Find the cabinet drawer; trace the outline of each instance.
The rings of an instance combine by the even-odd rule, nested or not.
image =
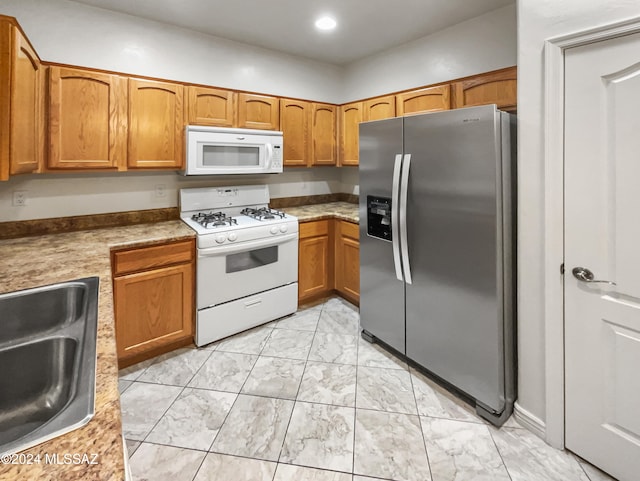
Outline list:
[[[351,238],[357,240],[359,239],[359,225],[357,224],[346,221],[341,221],[340,225],[341,233],[343,236]]]
[[[117,251],[113,253],[113,270],[114,276],[119,276],[128,273],[147,270],[175,264],[192,262],[194,251],[194,244],[192,240],[173,243],[133,249]]]
[[[302,223],[299,226],[299,238],[303,239],[304,238],[319,236],[329,234],[329,220],[323,220],[319,221],[314,221]]]

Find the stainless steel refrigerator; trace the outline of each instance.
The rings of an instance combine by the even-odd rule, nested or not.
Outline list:
[[[370,341],[380,341],[416,363],[445,384],[475,402],[477,413],[498,426],[512,413],[515,394],[513,229],[514,213],[515,117],[491,105],[360,123],[359,183],[360,187],[360,312],[363,337]]]

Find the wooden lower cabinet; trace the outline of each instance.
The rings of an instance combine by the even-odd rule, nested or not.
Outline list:
[[[120,250],[112,252],[112,264],[117,352],[120,368],[136,363],[192,342],[195,310],[194,281],[194,259],[195,243],[190,240],[134,249]]]
[[[355,304],[359,304],[360,272],[359,245],[359,225],[350,222],[339,220],[335,220],[335,256],[334,260],[335,278],[335,290],[343,297]]]
[[[299,246],[298,299],[300,303],[326,296],[333,288],[333,265],[332,220],[322,220],[311,222],[301,223],[299,227]]]
[[[299,291],[298,300],[300,304],[327,296],[335,292],[355,304],[359,304],[359,242],[358,237],[359,225],[341,220],[321,220],[301,223],[299,235]]]

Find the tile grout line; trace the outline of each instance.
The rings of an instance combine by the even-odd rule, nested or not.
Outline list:
[[[196,373],[200,371],[200,370],[211,356],[213,352],[212,350],[207,357],[201,365],[187,381],[184,386],[177,386],[166,384],[157,383],[158,385],[162,385],[174,387],[182,387],[181,391],[180,391],[176,397],[170,404],[157,421],[145,436],[142,442],[143,444],[151,433],[157,426],[171,408],[181,396],[184,392]],[[154,361],[149,367],[156,364],[158,362]],[[195,350],[198,350],[197,346]]]
[[[224,453],[219,453],[211,451],[213,446],[230,414],[236,404],[238,399],[240,395],[240,392],[244,386],[244,385],[251,374],[259,357],[260,353],[259,352],[245,380],[240,388],[238,393],[232,393],[236,395],[234,402],[233,402],[219,427],[218,431],[211,442],[201,463],[192,480],[193,481],[195,480],[207,457],[212,452],[216,454],[228,455]],[[265,342],[260,351],[261,353],[264,348],[264,345],[266,345],[266,338]],[[267,338],[268,339],[273,331],[273,327]],[[218,351],[223,353],[227,351],[225,351]],[[219,346],[217,346],[215,350],[216,351]],[[224,392],[223,390],[218,392]],[[275,469],[274,471],[274,477],[275,475]],[[256,459],[254,458],[248,458],[251,459]]]
[[[493,433],[491,431],[491,427],[490,429],[487,425],[487,431],[488,431],[492,441],[500,458],[503,465],[508,476],[511,481],[513,481],[513,479],[506,463],[504,460],[503,456],[495,440]]]
[[[269,332],[269,335],[265,338],[264,343],[257,354],[255,356],[256,358],[253,363],[250,370],[242,384],[239,388],[236,394],[236,398],[233,403],[226,415],[209,447],[207,452],[212,452],[211,450],[219,434],[228,418],[236,403],[246,382],[251,375],[259,357],[272,333],[274,328],[271,328],[271,332]],[[234,354],[251,355],[253,354],[239,353],[232,353]],[[219,351],[224,353],[225,351]],[[226,454],[224,453],[218,453],[221,454]]]
[[[180,392],[147,434],[136,450],[144,443],[160,445],[180,449],[187,449],[193,451],[204,452],[205,454],[194,474],[191,481],[195,480],[209,452],[196,449],[180,447],[168,444],[147,442],[146,440],[177,401],[187,388],[189,384],[210,358],[216,349],[208,349],[195,347],[195,350],[209,351],[209,355],[204,360],[200,366],[187,381]],[[140,378],[148,368],[157,363],[157,359],[143,371],[138,378]],[[168,384],[154,383],[147,383],[149,384],[166,385]],[[173,387],[179,387],[181,386],[167,385]],[[133,381],[136,382],[145,382],[143,381]],[[197,388],[189,388],[193,390]]]
[[[170,404],[146,435],[145,434],[144,438],[141,440],[128,439],[131,441],[137,441],[141,443],[144,443],[151,432],[158,424],[175,402],[180,396],[186,387],[187,385],[183,386],[172,384],[165,384],[157,382],[139,381],[138,380],[149,368],[157,363],[162,355],[160,355],[148,366],[146,367],[136,379],[127,389],[127,390],[131,388],[135,383],[157,385],[171,387],[177,387],[182,388],[176,397]],[[188,382],[190,382],[191,377]]]
[[[433,481],[434,477],[426,441],[425,432],[422,423],[420,412],[418,405],[417,398],[413,381],[413,377],[409,368],[409,374],[410,382],[417,414],[420,431],[423,440],[423,444],[427,461],[427,465],[431,479]]]
[[[158,364],[159,360],[157,359],[143,369],[138,375],[135,380],[131,380],[129,385],[123,392],[129,389],[134,383],[156,385],[162,385],[170,387],[177,387],[182,388],[176,397],[141,441],[131,440],[130,441],[136,442],[140,445],[144,443],[164,446],[181,449],[186,449],[191,451],[204,452],[205,455],[194,475],[193,480],[197,477],[208,454],[212,452],[211,449],[229,415],[236,403],[241,392],[222,391],[210,388],[201,388],[193,387],[189,388],[189,384],[203,368],[205,364],[209,361],[214,352],[218,352],[217,346],[212,349],[202,348],[202,349],[210,352],[196,371],[190,377],[185,385],[166,384],[166,383],[150,381],[143,381],[139,380],[151,366]],[[187,388],[198,390],[220,392],[234,394],[236,397],[225,418],[222,422],[218,431],[211,444],[207,450],[188,448],[155,442],[146,441],[151,433],[183,394]],[[309,349],[307,353],[304,366],[303,371],[293,404],[294,409],[297,402],[304,375],[308,366],[309,359],[312,345],[317,335],[319,322],[322,314],[325,310],[326,300],[318,312],[318,321],[316,325]],[[254,369],[258,359],[262,354],[268,342],[276,327],[273,326],[260,349],[252,366],[240,389],[242,391]],[[280,458],[284,444],[284,440],[292,419],[293,409],[292,410],[283,440],[283,445],[280,449],[280,453],[276,462],[276,469]],[[349,364],[328,362],[324,361],[326,364],[339,365],[351,365]],[[229,454],[213,452],[217,454],[240,457],[245,459],[245,456],[240,456]],[[271,396],[254,395],[258,397],[273,399]],[[327,406],[340,406],[339,404],[326,403]],[[356,357],[356,364],[354,365],[357,374],[357,354]],[[310,466],[310,468],[327,470],[326,469]],[[246,459],[257,459],[259,458],[246,457]],[[290,464],[293,466],[297,466],[296,464],[286,463],[281,464]],[[346,408],[351,408],[351,406],[341,406]],[[276,358],[276,356],[263,356]],[[291,359],[286,357],[281,359]],[[345,471],[335,471],[343,473]],[[297,329],[290,330],[301,331]],[[274,469],[274,478],[276,473]],[[355,406],[353,406],[354,411],[355,413]],[[228,351],[218,351],[222,352]]]
[[[316,324],[316,328],[313,332],[313,335],[305,361],[305,363],[295,397],[293,401],[294,403],[287,425],[278,456],[277,462],[279,465],[282,455],[282,450],[283,450],[287,435],[296,405],[298,402],[297,398],[298,398],[303,379],[307,368],[308,360],[314,340],[315,340],[318,325],[323,312],[326,301],[324,301],[319,311],[318,316],[318,321]],[[277,465],[276,470],[277,472]],[[274,475],[275,478],[275,472]]]
[[[589,481],[597,481],[592,479],[588,472],[586,471],[585,467],[581,461],[583,459],[574,453],[571,453],[573,458],[574,458]],[[611,476],[606,473],[604,474],[606,474],[611,477]]]
[[[356,354],[355,377],[354,407],[354,429],[352,465],[352,476],[356,476],[355,472],[356,468],[355,464],[356,450],[356,433],[357,415],[358,409],[357,405],[358,383],[359,359],[360,344],[361,334],[360,315],[358,309],[358,334],[359,334],[356,338]]]
[[[316,466],[307,465],[290,463],[291,462],[279,462],[276,464],[280,465],[280,464],[289,466],[298,467],[315,470],[323,472],[327,472],[341,474],[346,474],[350,476],[354,476],[354,474],[350,472],[346,471],[342,471],[335,469],[323,468],[319,468]],[[381,481],[393,481],[382,478],[375,478]],[[303,478],[304,481],[310,478]],[[359,476],[361,475],[356,475]]]
[[[272,335],[275,328],[271,328],[271,330],[266,338],[265,337],[264,343],[257,354],[256,353],[256,358],[250,369],[248,374],[240,387],[238,393],[238,397],[242,392],[242,390],[246,384],[247,381],[251,375],[254,369],[256,364],[268,342]],[[237,353],[239,354],[248,355],[245,353]]]

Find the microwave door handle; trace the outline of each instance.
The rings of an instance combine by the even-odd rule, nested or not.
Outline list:
[[[266,149],[267,153],[265,161],[265,167],[267,170],[271,168],[273,157],[274,152],[273,151],[273,146],[270,142],[266,144]]]

